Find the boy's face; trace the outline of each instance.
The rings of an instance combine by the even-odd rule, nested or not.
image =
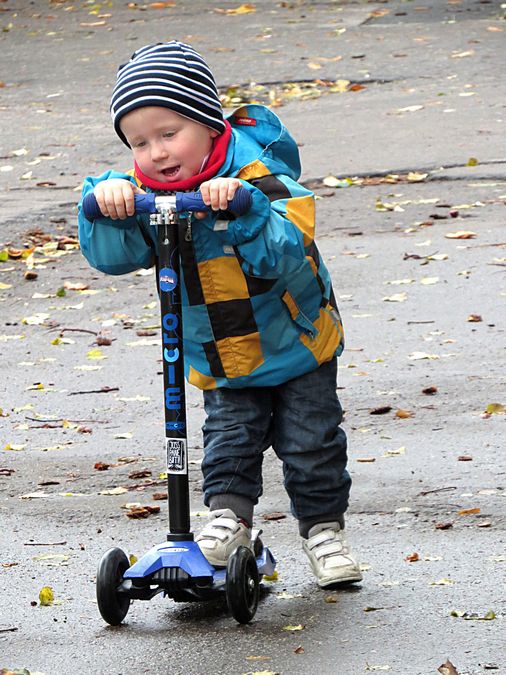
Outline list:
[[[134,158],[142,172],[150,178],[162,182],[182,181],[199,173],[204,160],[211,150],[213,139],[219,135],[217,131],[179,114],[167,108],[155,106],[148,106],[135,109],[127,114],[120,120],[120,127],[132,149]]]

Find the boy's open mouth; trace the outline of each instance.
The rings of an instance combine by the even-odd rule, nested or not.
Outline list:
[[[180,168],[180,165],[168,168],[162,170],[163,175],[167,178],[171,178],[177,174]]]

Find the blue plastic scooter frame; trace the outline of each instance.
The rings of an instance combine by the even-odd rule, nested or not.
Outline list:
[[[181,296],[180,285],[180,231],[183,226],[185,245],[191,246],[191,212],[208,210],[198,193],[177,193],[170,197],[151,194],[135,195],[136,213],[151,213],[151,223],[158,225],[158,269],[162,330],[162,345],[165,403],[165,436],[166,440],[169,522],[169,531],[166,542],[156,545],[125,571],[117,590],[133,599],[150,599],[161,592],[174,599],[187,601],[208,599],[226,588],[226,569],[212,567],[194,541],[190,526],[187,443]],[[270,550],[263,546],[255,555],[259,576],[273,574],[277,563]],[[233,215],[241,215],[249,210],[252,196],[246,189],[240,188],[228,207]],[[92,192],[83,199],[83,210],[89,221],[100,217],[101,211]],[[259,532],[254,530],[252,545],[255,549],[255,542]]]

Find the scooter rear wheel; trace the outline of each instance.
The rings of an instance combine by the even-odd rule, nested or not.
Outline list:
[[[228,606],[234,618],[241,624],[249,623],[255,615],[258,604],[259,594],[259,577],[258,570],[253,552],[245,546],[239,546],[228,559],[226,577],[226,594]]]
[[[96,580],[96,594],[99,611],[103,619],[110,625],[118,625],[122,622],[128,611],[130,604],[130,599],[126,594],[118,592],[118,586],[122,583],[124,573],[130,566],[129,561],[125,553],[120,548],[112,548],[104,554],[99,563]]]

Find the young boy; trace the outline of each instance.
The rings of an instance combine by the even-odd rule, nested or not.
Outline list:
[[[121,274],[153,265],[156,259],[156,234],[143,217],[134,216],[134,194],[146,191],[167,192],[199,189],[211,213],[200,213],[181,246],[186,376],[191,383],[203,390],[205,408],[203,476],[204,503],[210,507],[210,522],[195,539],[211,564],[223,567],[237,545],[249,546],[254,507],[262,493],[262,453],[271,445],[283,463],[284,483],[306,552],[319,585],[361,581],[361,571],[345,539],[344,522],[351,482],[347,469],[346,436],[340,425],[343,413],[336,393],[337,357],[343,350],[343,331],[329,276],[314,241],[314,195],[297,183],[301,169],[297,145],[279,119],[263,105],[242,106],[225,121],[213,75],[200,55],[187,45],[173,41],[140,48],[119,70],[110,108],[116,132],[133,153],[134,169],[128,173],[108,172],[84,181],[83,196],[93,189],[103,217],[91,223],[79,212],[79,234],[82,251],[92,266],[108,274]],[[252,192],[252,206],[248,214],[229,221],[217,220],[217,211],[224,211],[240,185]]]

